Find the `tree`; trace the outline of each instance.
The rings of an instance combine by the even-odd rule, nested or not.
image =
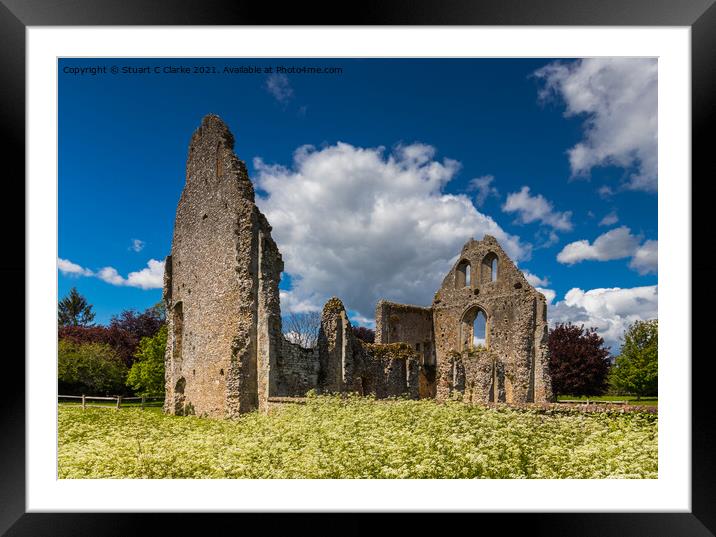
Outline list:
[[[319,312],[313,312],[297,313],[291,312],[284,319],[283,327],[284,335],[287,340],[304,348],[313,348],[317,345],[321,322],[321,318]]]
[[[623,336],[624,340],[609,379],[612,389],[619,393],[630,394],[635,394],[639,400],[642,396],[658,395],[658,319],[645,321],[637,321],[630,325]]]
[[[66,340],[60,340],[58,350],[58,390],[61,395],[116,395],[124,393],[127,369],[116,353],[109,345],[100,343],[78,343]]]
[[[163,310],[156,305],[139,314],[133,310],[125,310],[119,315],[112,317],[109,326],[60,326],[58,333],[59,339],[71,340],[77,343],[87,343],[92,342],[109,344],[129,369],[134,362],[137,349],[142,337],[153,337],[166,322]]]
[[[73,287],[68,294],[58,304],[58,321],[60,326],[91,326],[96,314],[92,311],[92,307],[82,295]]]
[[[369,328],[361,326],[352,326],[353,333],[356,338],[368,343],[374,343],[375,339],[375,331]]]
[[[607,381],[610,364],[610,350],[604,346],[604,340],[597,333],[595,328],[585,329],[583,325],[578,326],[571,323],[560,323],[549,331],[548,345],[550,356],[550,370],[554,394],[583,395],[598,395],[604,393],[607,385]]]
[[[147,309],[147,312],[151,314],[154,317],[158,319],[162,322],[166,322],[166,305],[164,301],[159,301],[153,306]]]
[[[134,390],[138,395],[145,396],[163,395],[165,390],[165,365],[164,361],[167,341],[167,326],[163,325],[154,337],[143,337],[139,344],[136,354],[137,361],[133,364],[128,374],[126,384]]]

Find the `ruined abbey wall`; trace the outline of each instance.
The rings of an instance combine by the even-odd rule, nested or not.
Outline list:
[[[486,235],[482,241],[470,240],[463,248],[458,259],[443,281],[430,309],[381,301],[376,308],[376,340],[383,343],[406,342],[424,353],[420,395],[442,399],[457,396],[476,402],[541,402],[551,400],[552,396],[548,370],[546,303],[545,297],[531,286],[493,237]],[[485,336],[484,349],[474,342],[474,321],[479,313],[485,319]]]
[[[356,393],[380,397],[401,396],[444,399],[456,396],[470,402],[545,402],[553,399],[548,371],[546,301],[527,281],[493,237],[468,241],[429,307],[398,304],[381,300],[376,307],[376,344],[368,344],[355,338],[345,307],[337,297],[329,300],[323,309],[317,347],[307,350],[286,340],[282,334],[278,286],[283,268],[282,256],[271,236],[271,226],[255,204],[255,194],[244,163],[234,154],[234,138],[220,118],[209,114],[192,136],[187,163],[185,185],[177,209],[171,253],[166,259],[164,289],[169,329],[166,356],[166,413],[232,417],[244,412],[268,409],[272,399],[304,397],[311,390],[321,393]],[[479,311],[487,318],[485,347],[474,345],[472,323]]]
[[[401,304],[381,300],[377,303],[375,316],[376,324],[375,333],[375,343],[402,342],[411,345],[422,358],[423,363],[434,363],[434,354],[433,313],[432,308]]]
[[[171,255],[166,259],[164,295],[168,313],[169,331],[166,359],[167,381],[165,411],[178,414],[191,413],[231,417],[263,406],[272,388],[268,372],[275,363],[282,345],[278,284],[283,265],[277,246],[271,238],[271,228],[254,203],[254,190],[244,164],[233,154],[234,138],[217,116],[207,116],[192,136],[187,163],[185,185],[177,209]]]
[[[547,359],[547,326],[545,297],[531,286],[493,237],[488,235],[481,241],[470,240],[463,248],[460,257],[445,279],[433,302],[438,371],[436,391],[438,398],[446,398],[458,387],[461,391],[470,386],[479,400],[498,402],[542,402],[552,398]],[[473,322],[480,311],[486,320],[486,352],[480,352],[473,340]]]
[[[276,388],[270,397],[301,397],[318,386],[318,377],[320,369],[319,354],[318,348],[306,349],[283,338],[282,350],[277,359],[277,366],[274,373],[276,377]]]

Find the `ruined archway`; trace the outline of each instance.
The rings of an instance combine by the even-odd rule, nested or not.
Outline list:
[[[465,287],[471,287],[472,284],[471,279],[472,279],[470,262],[468,260],[464,259],[457,264],[455,271],[455,289],[461,289]]]
[[[499,274],[499,263],[498,256],[493,252],[489,252],[483,259],[481,265],[481,283],[484,284],[496,281]]]
[[[460,322],[460,338],[461,346],[460,350],[470,350],[475,349],[479,346],[489,348],[489,318],[485,309],[479,305],[473,305],[465,311]]]

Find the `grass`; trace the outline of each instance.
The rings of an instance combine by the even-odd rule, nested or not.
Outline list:
[[[611,395],[589,396],[581,396],[561,395],[557,397],[557,401],[572,400],[582,400],[610,402],[611,401],[626,401],[631,405],[658,406],[658,397],[641,397],[641,399],[637,399],[637,397],[632,395]]]
[[[59,404],[58,478],[578,478],[657,478],[657,416],[643,413],[517,410],[505,407],[492,408],[451,402],[397,400],[377,401],[367,398],[312,397],[306,405],[286,405],[267,414],[252,413],[235,420],[166,416],[158,409],[125,408],[118,412],[100,408],[81,409],[74,405]]]

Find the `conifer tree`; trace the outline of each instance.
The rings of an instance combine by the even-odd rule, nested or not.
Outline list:
[[[58,303],[58,321],[60,326],[91,326],[95,317],[92,307],[82,295],[81,295],[74,286],[67,295]]]

